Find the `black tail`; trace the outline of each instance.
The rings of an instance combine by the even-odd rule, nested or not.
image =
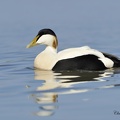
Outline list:
[[[114,66],[112,67],[120,67],[120,58],[117,57],[113,55],[107,53],[103,53],[104,56],[110,59],[114,62]]]

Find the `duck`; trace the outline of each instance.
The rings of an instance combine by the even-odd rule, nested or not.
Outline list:
[[[48,28],[43,28],[45,29],[41,29],[35,37],[26,47],[26,48],[30,48],[37,45],[44,45],[47,47],[42,52],[37,55],[34,61],[34,67],[38,69],[44,70],[61,71],[68,70],[66,71],[80,70],[84,70],[97,71],[114,68],[119,67],[120,67],[120,59],[117,57],[111,54],[106,53],[98,51],[98,50],[90,48],[89,46],[85,46],[73,48],[70,48],[57,52],[58,44],[58,40],[57,36],[53,30]]]

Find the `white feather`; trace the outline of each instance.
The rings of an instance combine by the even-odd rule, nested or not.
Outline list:
[[[39,44],[44,44],[50,46],[52,46],[53,42],[55,38],[53,35],[47,34],[46,35],[42,35],[37,41],[36,43]]]
[[[57,62],[61,60],[66,59],[72,58],[80,56],[87,55],[89,54],[94,55],[99,57],[99,61],[100,59],[106,67],[109,68],[113,67],[113,63],[114,65],[113,61],[108,58],[107,58],[100,52],[94,49],[89,48],[91,47],[86,46],[75,48],[71,48],[61,51],[57,53],[57,50],[50,46],[49,46],[47,47],[46,48],[46,49],[36,57],[34,64],[34,66],[38,68],[47,70],[51,70]]]
[[[58,60],[66,59],[71,58],[72,58],[85,55],[92,54],[97,56],[101,58],[105,57],[104,56],[102,53],[94,49],[91,49],[91,48],[87,46],[83,46],[83,47],[74,48],[70,48],[62,51],[58,53]]]
[[[38,44],[43,44],[47,46],[45,50],[39,54],[37,56],[34,61],[34,65],[36,68],[48,70],[52,70],[52,69],[57,62],[61,60],[73,58],[86,55],[94,55],[98,57],[98,61],[99,60],[104,64],[106,68],[110,68],[114,66],[114,62],[110,59],[106,57],[105,57],[103,53],[98,51],[99,50],[91,49],[90,47],[86,46],[75,48],[71,48],[61,51],[57,53],[57,49],[58,43],[57,38],[55,34],[52,30],[48,29],[45,29],[41,30],[35,38],[27,47],[28,48],[32,47]],[[40,32],[44,32],[42,33],[40,35]],[[48,33],[47,35],[47,31],[49,31]]]
[[[105,66],[106,68],[110,68],[113,67],[114,63],[111,59],[107,58],[100,52],[98,50],[92,49],[91,48],[87,46],[83,46],[83,47],[76,48],[72,48],[64,50],[58,53],[58,61],[63,59],[67,59],[76,57],[86,55],[90,55],[88,54],[94,55],[100,58],[98,59],[101,60]]]
[[[114,63],[111,59],[105,57],[103,58],[99,58],[99,60],[101,60],[105,66],[106,68],[110,68],[113,67]]]
[[[45,50],[39,54],[37,56],[34,61],[34,67],[45,70],[51,70],[54,65],[55,65],[57,57],[57,53],[56,49],[52,48],[54,47],[48,46],[47,46]]]

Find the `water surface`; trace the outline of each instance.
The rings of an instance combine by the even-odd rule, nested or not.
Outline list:
[[[120,5],[119,1],[114,2],[111,0],[102,0],[98,2],[94,0],[88,1],[89,0],[81,1],[78,0],[74,1],[54,1],[56,0],[48,1],[38,1],[40,0],[32,1],[18,1],[13,0],[9,1],[1,1],[0,13],[1,15],[0,26],[0,42],[1,40],[0,49],[0,99],[0,119],[6,120],[10,119],[25,120],[27,119],[32,120],[37,120],[41,119],[46,120],[81,120],[79,119],[86,120],[107,120],[105,119],[114,120],[119,120],[120,118],[119,111],[120,113],[120,69],[113,69],[102,71],[95,72],[87,71],[77,71],[61,72],[57,73],[50,71],[37,70],[33,68],[33,62],[36,55],[44,49],[44,46],[39,46],[29,49],[25,49],[26,45],[30,42],[40,29],[48,27],[53,29],[56,33],[58,37],[59,42],[59,46],[58,51],[66,48],[87,45],[98,50],[110,53],[120,57],[120,23],[119,25],[120,18],[119,13],[120,9],[119,5]]]

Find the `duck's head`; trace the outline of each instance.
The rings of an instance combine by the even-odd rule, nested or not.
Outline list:
[[[42,44],[47,45],[45,46],[50,46],[56,49],[58,45],[57,37],[53,30],[49,29],[43,29],[39,31],[37,35],[26,47],[26,48],[30,48],[37,45]]]

